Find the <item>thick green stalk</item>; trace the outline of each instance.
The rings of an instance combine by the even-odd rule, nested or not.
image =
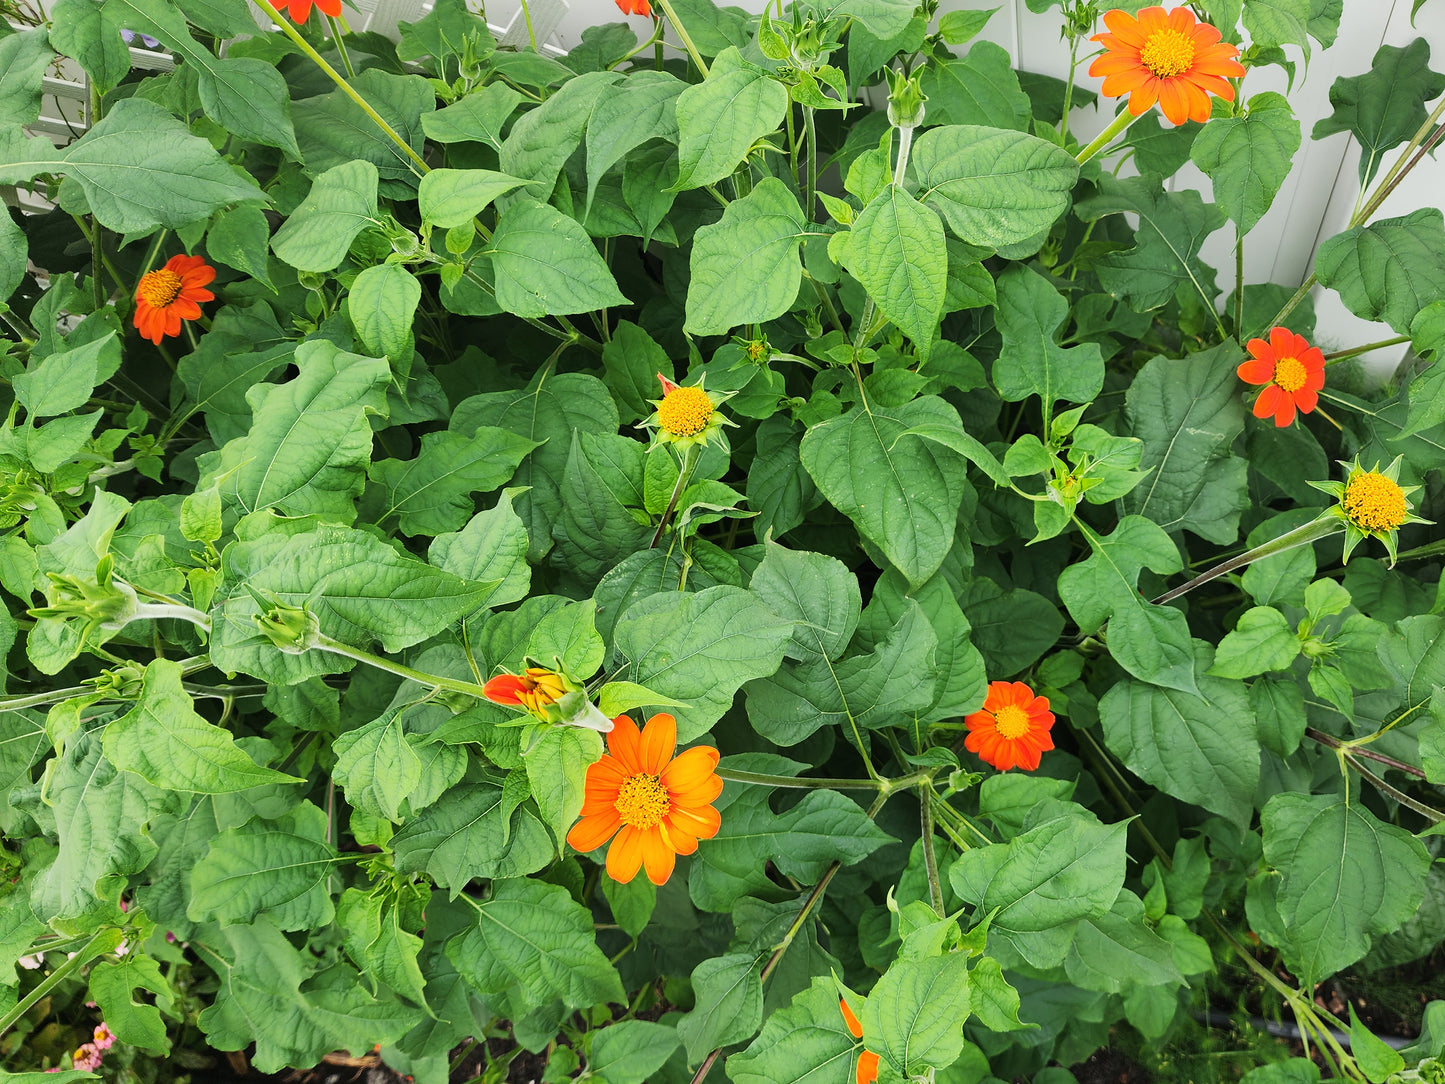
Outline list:
[[[1176,588],[1152,600],[1154,605],[1161,605],[1181,596],[1194,588],[1262,558],[1284,552],[1295,547],[1313,542],[1345,530],[1345,524],[1343,520],[1331,516],[1317,518],[1262,545],[1251,549],[1214,567]]]
[[[1411,335],[1401,335],[1356,347],[1323,355],[1327,364],[1344,360],[1380,349],[1405,343],[1411,342]]]
[[[1111,124],[1075,156],[1079,166],[1084,165],[1101,151],[1114,139],[1126,130],[1138,118],[1126,108],[1119,113]]]
[[[112,950],[123,940],[123,933],[115,927],[108,927],[97,932],[77,951],[8,1012],[0,1017],[0,1036],[2,1036],[36,1004],[46,997],[58,985],[78,972],[94,958]]]
[[[678,35],[690,57],[705,79],[709,74],[709,70],[682,22],[678,17],[669,0],[658,0],[658,5],[663,11],[672,27]]]

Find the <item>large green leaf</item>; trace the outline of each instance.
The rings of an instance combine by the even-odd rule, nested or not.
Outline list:
[[[25,371],[18,373],[12,378],[15,398],[32,418],[52,417],[77,410],[86,405],[97,383],[99,367],[104,363],[112,373],[117,366],[111,364],[121,343],[112,332],[72,349],[56,351],[37,361],[33,356]]]
[[[922,70],[921,87],[927,96],[926,117],[929,124],[954,125],[979,125],[1008,130],[1027,131],[1031,112],[1030,100],[1022,89],[1007,50],[991,41],[978,41],[962,59],[931,62]],[[983,11],[949,12],[954,15],[981,16]]]
[[[1112,296],[1125,299],[1137,312],[1157,309],[1168,303],[1182,284],[1194,291],[1212,312],[1217,291],[1213,269],[1199,258],[1205,238],[1223,225],[1226,217],[1220,207],[1204,203],[1193,189],[1175,193],[1165,192],[1158,177],[1135,177],[1121,181],[1106,173],[1100,178],[1098,195],[1079,203],[1077,213],[1088,222],[1111,214],[1126,213],[1138,216],[1133,247],[1126,251],[1106,253],[1095,265],[1102,285]]]
[[[187,913],[192,921],[216,920],[224,924],[252,922],[263,911],[281,930],[314,929],[330,923],[335,911],[326,882],[339,860],[336,850],[327,840],[328,819],[324,810],[305,802],[277,823],[254,820],[218,834],[191,874],[191,898]]]
[[[459,529],[471,518],[474,508],[473,493],[488,493],[507,483],[524,457],[538,444],[505,429],[481,425],[470,438],[459,432],[444,431],[425,434],[415,460],[386,459],[373,464],[368,471],[371,481],[383,490],[381,521],[395,514],[402,534],[434,536]]]
[[[543,868],[555,858],[555,847],[534,809],[508,801],[502,786],[471,779],[463,786],[450,789],[438,802],[398,830],[392,841],[399,873],[425,873],[455,899],[474,877],[499,878],[519,877]]]
[[[735,1084],[843,1084],[854,1079],[855,1053],[861,1049],[848,1030],[840,1010],[837,986],[832,978],[816,977],[808,988],[797,995],[789,1006],[770,1016],[761,1033],[747,1049],[728,1058],[727,1072]]]
[[[1126,393],[1125,411],[1133,435],[1144,441],[1139,469],[1148,473],[1142,482],[1123,499],[1126,511],[1150,518],[1168,531],[1186,528],[1223,545],[1233,541],[1237,533],[1238,509],[1227,537],[1219,537],[1221,523],[1201,509],[1200,497],[1211,476],[1211,468],[1228,454],[1228,448],[1245,423],[1235,368],[1240,352],[1232,341],[1179,359],[1159,356],[1143,365]]]
[[[498,995],[517,989],[533,1004],[543,1005],[555,998],[574,1009],[626,998],[616,972],[595,942],[591,913],[575,901],[565,888],[535,880],[514,879],[494,882],[490,897],[476,906],[476,925],[447,944],[447,953],[463,977],[483,995]]]
[[[718,54],[705,81],[686,88],[676,100],[675,113],[678,130],[679,176],[674,188],[685,190],[711,184],[731,174],[757,140],[777,130],[789,105],[787,89],[769,72],[745,61],[736,48],[730,47]]]
[[[322,272],[334,269],[343,261],[352,242],[361,231],[377,223],[377,169],[371,162],[357,159],[331,168],[316,178],[307,196],[272,238],[272,249],[281,260],[302,271]]]
[[[41,111],[42,74],[56,57],[48,42],[45,28],[35,28],[0,38],[0,125],[26,125],[36,120]]]
[[[740,324],[771,321],[789,310],[797,296],[803,268],[797,251],[807,223],[797,200],[781,180],[767,178],[758,183],[747,196],[728,205],[719,221],[697,229],[690,261],[691,275],[687,296],[687,330],[695,334],[724,334]]]
[[[427,554],[430,563],[464,579],[480,582],[500,581],[494,593],[487,598],[490,605],[501,606],[525,598],[530,588],[531,570],[526,561],[528,542],[526,529],[512,503],[517,491],[507,488],[493,507],[474,516],[460,531],[436,536]]]
[[[349,519],[354,515],[354,499],[362,490],[372,447],[372,431],[367,416],[387,412],[386,391],[391,375],[387,362],[341,351],[330,340],[318,339],[302,343],[295,351],[296,377],[283,384],[256,383],[246,394],[254,419],[249,433],[202,457],[203,478],[220,486],[224,501],[246,513],[271,508],[294,515],[318,512]]]
[[[1122,519],[1113,533],[1103,538],[1085,530],[1093,554],[1086,560],[1064,570],[1058,580],[1058,593],[1083,632],[1094,633],[1108,620],[1107,643],[1111,655],[1125,670],[1142,680],[1190,693],[1197,692],[1194,674],[1194,653],[1184,613],[1171,607],[1155,606],[1142,597],[1137,588],[1138,573],[1145,567],[1162,574],[1178,572],[1183,565],[1175,545],[1159,526],[1146,518],[1130,515]]]
[[[1183,983],[1183,978],[1175,964],[1173,947],[1146,922],[1143,904],[1133,892],[1123,889],[1108,914],[1081,920],[1064,964],[1071,983],[1082,988],[1117,993],[1140,987]]]
[[[1287,99],[1278,93],[1266,92],[1252,96],[1244,116],[1216,118],[1202,127],[1192,146],[1191,158],[1212,180],[1215,200],[1243,234],[1249,232],[1269,208],[1291,168],[1293,156],[1301,144],[1301,130]]]
[[[314,173],[349,163],[369,162],[378,172],[382,194],[394,197],[415,198],[419,167],[348,94],[338,89],[293,103],[292,114],[298,143],[308,168]],[[430,84],[419,74],[398,75],[373,67],[359,72],[347,82],[418,156],[424,149],[422,118],[435,109],[436,95]]]
[[[51,20],[50,41],[55,49],[79,63],[101,94],[108,94],[130,71],[130,55],[120,31],[122,24],[116,20],[115,14],[93,0],[58,0],[48,8]]]
[[[339,734],[332,746],[337,761],[331,773],[353,807],[394,822],[400,822],[408,798],[422,780],[422,762],[406,736],[402,711],[392,707],[375,719],[358,728]]]
[[[943,227],[936,212],[923,206],[901,187],[889,184],[860,212],[848,236],[845,263],[884,314],[911,338],[921,359],[927,360],[943,307],[947,278],[947,254]]]
[[[772,612],[783,618],[797,622],[785,651],[789,658],[802,661],[833,660],[842,654],[857,627],[861,608],[861,596],[857,578],[839,561],[819,553],[797,552],[771,541],[766,547],[764,559],[753,573],[749,588]]]
[[[1069,153],[1042,139],[1019,132],[972,125],[947,125],[927,130],[916,140],[911,159],[920,187],[919,199],[937,208],[954,234],[965,242],[1001,251],[1006,256],[1026,256],[1037,250],[1052,225],[1067,208],[1079,168]]]
[[[1431,859],[1424,845],[1404,830],[1381,822],[1357,800],[1348,802],[1334,796],[1285,793],[1272,796],[1261,814],[1265,860],[1282,875],[1274,899],[1306,983],[1318,982],[1365,955],[1373,937],[1393,931],[1419,908]]]
[[[574,220],[549,205],[524,198],[510,205],[501,215],[495,233],[486,251],[492,257],[497,301],[507,312],[526,317],[579,313],[628,303],[584,228]]]
[[[1125,680],[1114,685],[1099,703],[1106,745],[1137,775],[1177,798],[1200,805],[1245,827],[1251,818],[1255,792],[1259,784],[1260,760],[1254,713],[1244,683],[1205,675],[1213,660],[1212,651],[1203,650],[1198,660],[1197,693]]]
[[[1402,334],[1409,334],[1416,315],[1433,302],[1445,299],[1445,218],[1439,208],[1426,206],[1405,216],[1354,227],[1321,243],[1316,256],[1316,270],[1321,283],[1337,291],[1349,311],[1366,320],[1382,320]]]
[[[405,893],[374,891],[369,893],[350,887],[342,895],[337,910],[336,926],[345,932],[347,951],[358,966],[384,986],[419,1004],[425,1003],[425,988],[427,981],[418,963],[418,955],[423,943],[421,938],[406,928],[403,902],[409,899]],[[420,897],[415,908],[419,914],[428,896],[411,890],[411,898]]]
[[[668,1060],[679,1045],[678,1033],[673,1027],[635,1019],[610,1024],[594,1033],[588,1065],[588,1069],[601,1084],[645,1084]]]
[[[875,984],[864,1007],[861,1022],[871,1048],[884,1057],[900,1073],[909,1078],[951,1066],[963,1050],[962,1026],[970,1011],[972,999],[966,953],[950,953],[943,956],[896,960]]]
[[[599,96],[588,121],[586,137],[587,151],[587,205],[590,209],[601,177],[635,148],[653,138],[675,143],[678,137],[676,110],[678,97],[688,85],[667,72],[642,70],[632,72],[627,79],[607,86]]]
[[[522,94],[504,82],[491,82],[442,109],[423,115],[422,126],[427,137],[437,143],[452,143],[470,141],[486,143],[499,150],[502,145],[502,128],[523,99]]]
[[[965,434],[955,409],[943,400],[930,395],[891,409],[864,406],[810,427],[801,444],[801,461],[821,492],[915,584],[925,581],[939,567],[953,542],[957,515],[964,494],[964,458],[955,439]]]
[[[1425,38],[1417,38],[1405,46],[1382,45],[1375,54],[1368,74],[1338,77],[1330,87],[1329,98],[1335,112],[1316,123],[1311,136],[1317,140],[1342,131],[1349,131],[1360,142],[1359,179],[1364,187],[1379,169],[1384,153],[1410,139],[1427,119],[1426,104],[1445,91],[1445,75],[1429,69],[1430,47]]]
[[[587,770],[604,755],[602,736],[594,730],[570,726],[548,728],[523,754],[530,788],[544,821],[558,839],[563,839],[580,814],[584,801]]]
[[[239,791],[258,785],[300,781],[282,773],[258,765],[236,744],[230,732],[205,720],[196,713],[190,694],[183,689],[181,667],[172,661],[157,659],[146,667],[139,698],[131,711],[106,726],[104,734],[104,756],[118,768],[134,773],[153,785],[172,791],[212,794]]]
[[[528,182],[523,179],[484,169],[434,169],[421,179],[418,194],[419,208],[423,221],[445,229],[465,224],[489,206],[499,197]]]
[[[563,165],[581,143],[592,111],[605,89],[622,77],[609,71],[587,73],[567,81],[543,103],[517,119],[500,149],[500,165],[502,172],[534,182],[533,192],[541,196],[550,192]],[[490,116],[465,119],[465,126],[457,134],[476,132],[465,137],[474,139],[496,137]],[[490,103],[485,103],[490,114],[504,116],[498,104],[493,112]]]
[[[686,1046],[689,1063],[700,1063],[711,1050],[743,1041],[753,1036],[763,1022],[763,993],[758,956],[752,953],[731,953],[703,960],[692,972],[691,981],[695,994],[694,1008],[677,1021],[677,1033]]]
[[[677,719],[679,741],[689,742],[708,730],[732,704],[736,691],[748,680],[772,674],[778,668],[794,627],[793,620],[775,616],[757,597],[739,588],[723,585],[695,593],[669,592],[656,594],[634,603],[618,620],[615,633],[615,649],[632,664],[629,679],[667,697],[686,703],[686,708],[668,708]]]
[[[392,361],[403,375],[410,370],[413,345],[412,325],[422,293],[421,286],[416,277],[399,264],[386,263],[364,269],[355,279],[347,299],[347,311],[362,347],[369,354],[385,357]]]
[[[997,304],[996,323],[1003,338],[1003,348],[993,368],[993,379],[1001,397],[1007,401],[1019,401],[1034,393],[1040,397],[1047,414],[1059,400],[1088,404],[1099,393],[1103,382],[1103,360],[1097,343],[1085,343],[1065,349],[1057,342],[1068,315],[1068,303],[1043,276],[1025,266],[1014,265],[997,278]]]
[[[1242,19],[1253,43],[1263,49],[1279,47],[1288,44],[1300,46],[1308,59],[1309,47],[1307,38],[1312,0],[1244,0]]]

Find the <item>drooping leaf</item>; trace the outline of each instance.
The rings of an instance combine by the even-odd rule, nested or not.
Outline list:
[[[422,292],[420,282],[400,264],[384,263],[364,270],[356,277],[347,300],[347,310],[363,349],[371,354],[389,358],[403,374],[410,370],[412,346],[412,325]]]
[[[1445,299],[1445,217],[1439,208],[1425,207],[1404,216],[1354,227],[1321,243],[1316,256],[1316,270],[1321,283],[1337,291],[1348,309],[1364,320],[1383,320],[1401,334],[1409,334],[1415,317],[1431,303]]]
[[[335,166],[318,176],[307,196],[272,238],[272,249],[279,258],[299,270],[317,272],[332,270],[342,262],[352,242],[359,233],[377,221],[377,169],[372,163],[359,159]]]
[[[802,268],[798,253],[799,243],[807,223],[795,197],[778,178],[765,178],[745,197],[729,204],[720,220],[697,230],[690,262],[686,329],[695,334],[722,334],[741,324],[767,321],[782,315],[792,306],[801,282]]]
[[[926,208],[899,186],[889,185],[863,209],[853,224],[846,250],[848,267],[878,305],[879,310],[911,338],[921,359],[927,361],[943,307],[947,276],[947,254],[942,224],[936,212]]]
[[[956,125],[979,125],[1008,130],[1027,131],[1031,110],[1029,98],[1022,89],[1007,50],[991,41],[980,41],[972,46],[962,59],[933,62],[924,67],[921,77],[921,90],[927,95],[926,118],[929,124]],[[985,18],[992,13],[975,11],[958,11],[943,16]]]
[[[679,177],[674,187],[680,191],[709,185],[731,174],[758,139],[778,129],[789,102],[787,90],[772,74],[745,61],[735,47],[721,51],[711,66],[707,79],[682,91],[674,106],[678,133]]]
[[[502,214],[487,251],[492,258],[498,304],[515,315],[533,317],[584,312],[628,303],[582,225],[549,205],[525,198],[509,206]]]
[[[696,996],[694,1008],[677,1021],[677,1034],[686,1045],[689,1063],[700,1063],[711,1050],[743,1041],[754,1036],[763,1021],[763,993],[758,957],[752,953],[730,953],[704,960],[692,971],[691,980]]]
[[[912,1076],[951,1066],[961,1053],[964,1041],[961,1028],[970,1011],[972,999],[966,953],[949,953],[941,956],[896,960],[872,988],[860,1019],[871,1046],[902,1074]]]
[[[424,435],[416,459],[406,461],[391,459],[375,462],[368,471],[371,481],[383,490],[381,521],[395,514],[403,534],[435,536],[462,528],[474,511],[473,493],[488,493],[507,483],[524,457],[538,445],[504,429],[481,425],[470,438],[459,432],[443,431]]]
[[[339,860],[335,849],[325,838],[327,819],[324,810],[305,802],[278,824],[256,820],[218,834],[192,873],[188,916],[193,921],[213,920],[226,924],[253,922],[264,911],[280,929],[311,929],[330,923],[335,909],[325,883]]]

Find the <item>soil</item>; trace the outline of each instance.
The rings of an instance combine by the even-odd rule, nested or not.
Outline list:
[[[1152,1084],[1153,1078],[1146,1069],[1121,1052],[1105,1049],[1096,1052],[1087,1060],[1071,1066],[1070,1070],[1081,1084]]]

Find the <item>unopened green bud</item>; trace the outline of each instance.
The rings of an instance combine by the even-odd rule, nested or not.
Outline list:
[[[890,88],[888,110],[889,123],[900,128],[916,128],[924,122],[926,96],[922,91],[919,73],[908,74],[885,68]]]
[[[315,645],[319,630],[319,623],[315,615],[306,608],[276,602],[271,604],[255,618],[259,631],[276,647],[286,654],[301,654]]]

